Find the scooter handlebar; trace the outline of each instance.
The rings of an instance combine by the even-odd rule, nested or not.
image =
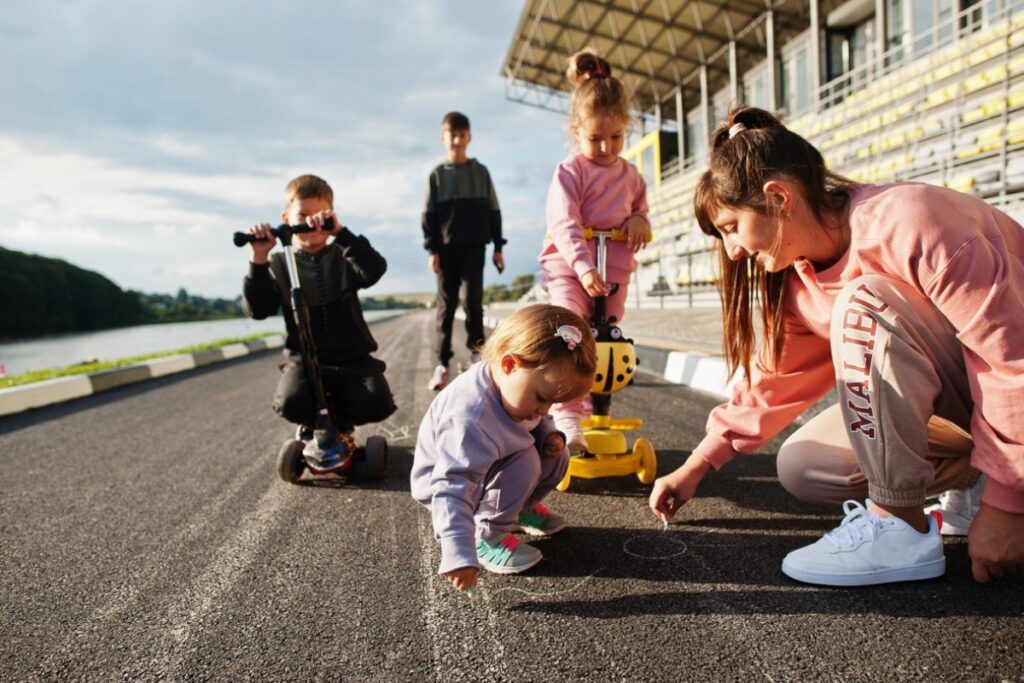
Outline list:
[[[275,239],[286,239],[294,234],[313,232],[317,229],[304,224],[292,226],[286,224],[282,224],[271,228],[270,232]],[[233,242],[236,247],[242,247],[251,243],[263,240],[247,232],[235,232],[233,235]],[[332,216],[324,226],[324,230],[329,232],[335,229],[335,220]]]
[[[600,234],[605,235],[610,241],[624,242],[628,240],[628,232],[621,228],[599,228],[585,227],[583,230],[583,235],[585,239],[591,239]],[[652,230],[648,226],[647,233],[647,241],[650,242],[653,238]]]

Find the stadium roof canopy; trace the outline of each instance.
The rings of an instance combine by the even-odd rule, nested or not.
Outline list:
[[[588,45],[605,57],[634,93],[634,104],[639,111],[650,112],[660,104],[660,116],[675,118],[676,92],[680,91],[684,109],[700,103],[702,65],[707,75],[707,92],[714,93],[730,83],[730,54],[735,54],[734,72],[739,74],[767,58],[767,27],[774,31],[776,46],[810,27],[810,2],[806,0],[526,0],[502,67],[502,74],[508,79],[507,92],[509,99],[556,111],[564,111],[570,85],[565,75],[568,56]],[[826,12],[841,4],[842,0],[817,0],[821,12]]]

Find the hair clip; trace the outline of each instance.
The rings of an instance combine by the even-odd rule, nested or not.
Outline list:
[[[737,122],[730,127],[728,131],[729,139],[731,139],[738,134],[743,131],[747,130],[747,128],[742,122]]]
[[[583,336],[580,330],[576,327],[572,325],[562,325],[555,331],[554,336],[559,337],[565,341],[567,346],[570,351],[574,350],[578,344],[582,342]]]

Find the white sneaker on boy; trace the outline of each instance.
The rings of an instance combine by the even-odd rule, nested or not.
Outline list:
[[[782,572],[797,581],[828,586],[860,586],[935,578],[945,573],[945,562],[942,540],[934,516],[927,515],[928,531],[921,534],[901,519],[882,510],[868,499],[863,507],[858,501],[848,500],[843,505],[846,515],[841,524],[814,543],[791,552],[783,559]]]
[[[968,534],[969,528],[980,508],[982,494],[987,476],[981,473],[973,485],[962,489],[951,489],[940,495],[937,503],[925,508],[925,513],[938,512],[942,515],[941,535],[949,536],[964,536]]]

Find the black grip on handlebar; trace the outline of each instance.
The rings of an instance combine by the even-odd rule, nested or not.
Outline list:
[[[313,232],[317,229],[304,224],[293,226],[285,224],[281,224],[276,227],[271,228],[270,231],[274,238],[287,240],[293,234]],[[248,233],[244,232],[235,232],[233,235],[233,242],[236,247],[241,247],[256,241],[264,241]],[[329,232],[334,230],[336,225],[335,218],[330,217],[324,226],[324,230]]]

